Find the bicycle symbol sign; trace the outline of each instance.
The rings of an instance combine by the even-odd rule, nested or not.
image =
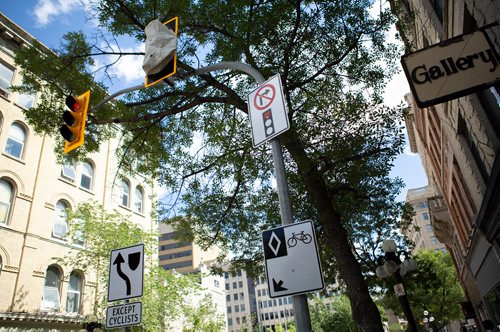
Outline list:
[[[270,298],[303,293],[321,289],[324,287],[324,283],[312,221],[305,222],[288,225],[262,232],[264,255],[269,292]]]

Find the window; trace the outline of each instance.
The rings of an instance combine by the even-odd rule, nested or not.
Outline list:
[[[135,199],[134,208],[137,213],[143,213],[143,191],[140,187],[136,187],[135,192]]]
[[[17,103],[20,106],[26,109],[31,109],[29,108],[33,107],[35,98],[35,94],[28,94],[19,92]]]
[[[231,300],[230,295],[231,294],[227,294],[226,297],[226,301],[229,302]]]
[[[70,313],[78,313],[80,310],[80,303],[82,287],[82,278],[76,272],[72,272],[70,276],[68,288],[67,292],[66,311]]]
[[[242,276],[242,270],[238,270],[237,274],[238,276]]]
[[[259,298],[261,295],[261,290],[260,289],[258,290],[257,291]]]
[[[433,245],[437,244],[437,238],[434,236],[433,236],[429,239],[431,240],[431,244]]]
[[[6,153],[16,158],[21,159],[23,153],[26,136],[25,131],[20,124],[15,123],[10,126],[6,145],[5,149],[5,153]]]
[[[426,212],[425,211],[422,215],[424,220],[429,220],[429,214]]]
[[[230,287],[229,283],[226,283],[225,285],[225,289],[228,290],[230,289]]]
[[[244,298],[244,293],[241,292],[240,295],[240,300],[243,300]]]
[[[214,287],[219,288],[219,281],[218,280],[214,280]]]
[[[80,183],[80,186],[85,189],[90,190],[92,189],[93,175],[94,171],[92,166],[89,162],[84,162],[83,165]]]
[[[74,165],[66,164],[64,164],[61,171],[61,176],[68,180],[72,181],[73,183],[76,177],[76,174]]]
[[[228,318],[228,326],[232,326],[233,324],[232,318]]]
[[[243,312],[245,311],[245,306],[246,305],[242,304],[240,306],[240,311]]]
[[[2,178],[0,178],[0,223],[7,224],[9,223],[9,217],[13,201],[14,194],[14,190],[13,186],[9,182]]]
[[[234,311],[235,313],[239,312],[239,305],[235,305],[234,307]]]
[[[433,231],[432,228],[431,224],[427,224],[426,227],[426,231],[428,232],[432,232]]]
[[[126,180],[122,180],[121,184],[121,188],[120,203],[122,206],[127,207],[129,206],[129,193],[130,191],[128,182]]]
[[[55,266],[49,266],[46,271],[44,287],[43,291],[42,304],[42,309],[50,309],[55,310],[59,309],[60,305],[60,295],[59,293],[60,289],[61,275],[58,268]]]
[[[418,207],[422,209],[424,208],[428,208],[428,206],[427,202],[420,202],[418,205]]]
[[[228,279],[229,278],[229,274],[230,273],[226,272],[224,274],[225,279]]]
[[[231,306],[227,306],[227,313],[231,313],[232,311],[232,307]]]
[[[243,288],[243,282],[242,281],[238,281],[238,286],[239,288]]]
[[[237,288],[237,282],[233,282],[232,284],[232,288],[235,289]]]
[[[236,294],[233,294],[233,298],[234,300],[238,300],[238,293],[234,293]]]
[[[0,87],[1,91],[0,92],[3,96],[7,97],[9,92],[13,76],[14,70],[1,63],[0,64]]]
[[[66,236],[68,230],[67,215],[66,211],[69,207],[67,204],[62,201],[58,201],[56,204],[55,212],[56,212],[55,218],[52,235],[55,237],[62,238]]]

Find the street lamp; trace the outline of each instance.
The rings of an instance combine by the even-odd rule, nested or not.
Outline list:
[[[385,278],[394,275],[396,278],[397,283],[394,285],[394,289],[398,297],[407,320],[410,331],[417,332],[417,326],[414,319],[403,284],[402,277],[407,273],[416,270],[416,264],[414,260],[410,258],[408,252],[404,251],[397,251],[397,244],[392,240],[386,240],[383,242],[382,249],[385,254],[377,258],[378,266],[376,269],[376,275],[381,278]],[[404,261],[400,259],[401,255],[404,255]]]
[[[424,316],[423,321],[425,324],[427,332],[428,331],[433,331],[432,325],[434,321],[434,317],[432,316],[429,317],[429,312],[426,310],[424,310]],[[428,327],[431,326],[430,328]]]

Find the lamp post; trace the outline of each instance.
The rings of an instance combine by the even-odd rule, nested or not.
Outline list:
[[[402,278],[406,273],[416,270],[416,265],[414,260],[410,258],[408,253],[405,251],[397,251],[397,244],[392,240],[385,240],[383,243],[382,248],[384,255],[377,258],[378,266],[376,269],[376,275],[381,278],[385,278],[394,275],[397,283],[394,285],[394,289],[400,302],[411,332],[418,332],[417,326],[410,307],[405,289],[404,288]],[[400,256],[404,254],[404,261],[401,261]]]
[[[427,332],[428,331],[434,331],[432,325],[434,321],[434,317],[433,316],[429,316],[429,314],[428,310],[424,310],[424,317],[423,321],[425,324]],[[432,327],[429,327],[430,326]]]

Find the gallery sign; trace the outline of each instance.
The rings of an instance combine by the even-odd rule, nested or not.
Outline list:
[[[416,52],[403,56],[401,61],[412,92],[418,107],[426,107],[453,99],[458,98],[495,84],[500,81],[500,57],[485,32],[481,30],[473,33],[455,37]]]

